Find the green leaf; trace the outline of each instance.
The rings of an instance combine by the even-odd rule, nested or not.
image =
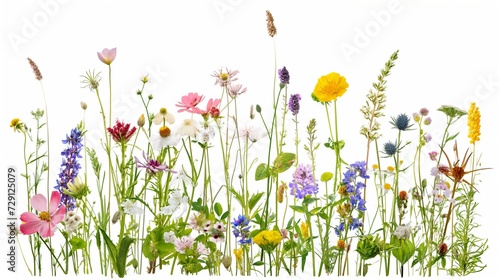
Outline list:
[[[287,170],[294,164],[296,157],[297,156],[293,153],[281,152],[277,157],[274,162],[274,166],[273,166],[277,173],[281,173],[286,171]]]
[[[323,207],[317,207],[313,209],[310,211],[311,216],[312,215],[315,215],[322,210]]]
[[[218,202],[216,202],[214,206],[214,210],[217,215],[219,216],[221,215],[223,210],[221,204]]]
[[[414,243],[410,240],[406,239],[398,239],[397,237],[393,237],[391,241],[391,245],[395,246],[395,247],[392,251],[393,256],[403,265],[414,255],[415,249]]]
[[[456,138],[459,134],[459,132],[457,132],[457,133],[453,135],[448,137],[445,142],[448,142]]]
[[[225,213],[220,217],[222,221],[223,220],[226,219],[229,215],[229,211],[225,211],[227,212],[223,212]]]
[[[101,233],[105,243],[108,249],[109,253],[109,257],[113,266],[115,269],[116,271],[117,263],[116,265],[117,254],[116,247],[112,241],[108,236],[105,231],[105,230],[99,227]]]
[[[250,212],[252,210],[264,194],[264,192],[260,192],[256,194],[253,194],[249,200],[248,204]]]
[[[119,277],[122,278],[125,276],[126,272],[126,260],[127,258],[130,245],[135,241],[135,239],[128,236],[126,236],[121,240],[119,250],[118,248],[118,253],[116,261],[116,271]]]
[[[253,265],[256,266],[261,266],[265,264],[263,261],[256,261],[258,262],[254,262]]]
[[[71,253],[72,253],[79,249],[83,249],[87,246],[87,242],[82,239],[77,237],[72,237],[74,238],[71,238],[69,242],[70,242],[71,246]]]
[[[291,204],[290,208],[295,211],[300,213],[304,213],[305,212],[303,207],[302,206],[292,205]]]
[[[262,163],[257,166],[255,174],[255,179],[256,181],[264,179],[270,176],[270,172],[269,168],[266,163]]]

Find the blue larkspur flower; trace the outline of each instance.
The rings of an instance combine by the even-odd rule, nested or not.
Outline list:
[[[68,188],[67,183],[72,182],[76,178],[81,167],[80,162],[79,164],[78,159],[82,157],[80,153],[83,147],[82,140],[82,133],[77,127],[71,130],[70,135],[66,135],[66,139],[62,140],[62,144],[66,144],[66,148],[60,153],[63,157],[60,171],[59,175],[59,179],[56,180],[57,185],[53,187],[61,193],[61,200],[60,204],[65,206],[70,212],[76,208],[76,202],[74,198],[64,193],[63,190]]]
[[[250,230],[251,226],[249,225],[250,221],[246,217],[246,216],[240,214],[240,215],[231,222],[233,229],[233,235],[237,238],[239,238],[238,243],[243,245],[244,244],[251,244],[252,240],[250,237]]]

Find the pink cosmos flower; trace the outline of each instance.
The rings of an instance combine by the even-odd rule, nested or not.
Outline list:
[[[204,98],[204,96],[197,93],[188,93],[188,94],[182,97],[181,102],[180,102],[175,106],[182,108],[177,111],[180,112],[186,111],[188,112],[201,114],[202,110],[196,107]]]
[[[98,52],[97,54],[99,59],[104,63],[108,65],[110,65],[114,60],[116,56],[116,48],[109,49],[105,48],[104,48],[102,52]]]
[[[50,204],[47,204],[47,200],[45,196],[41,194],[37,194],[30,199],[32,207],[39,212],[38,215],[34,213],[28,212],[23,213],[20,217],[20,220],[24,223],[20,225],[20,230],[23,234],[28,235],[38,232],[42,238],[45,238],[53,236],[56,225],[63,220],[66,212],[66,207],[63,205],[59,206],[61,198],[61,194],[57,191],[53,191],[50,200]]]
[[[218,118],[220,115],[220,111],[218,107],[220,103],[220,99],[215,99],[211,98],[207,103],[205,111],[201,112],[202,115],[206,116],[210,115],[213,118]]]

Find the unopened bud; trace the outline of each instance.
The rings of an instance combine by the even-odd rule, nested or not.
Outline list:
[[[145,119],[144,114],[141,114],[141,115],[138,120],[137,123],[137,124],[139,127],[143,127],[145,124]]]
[[[222,264],[223,264],[225,268],[229,270],[229,269],[231,265],[232,259],[230,256],[224,256],[222,259]]]
[[[115,212],[112,218],[112,223],[115,224],[120,220],[121,216],[121,210],[120,212],[119,210]]]
[[[86,103],[82,101],[81,103],[80,101],[80,105],[83,110],[86,110],[87,108],[87,103]]]

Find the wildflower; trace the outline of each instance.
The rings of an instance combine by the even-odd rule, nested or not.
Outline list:
[[[180,140],[180,138],[178,134],[172,134],[170,128],[166,126],[162,126],[159,130],[158,134],[155,134],[150,137],[150,142],[153,148],[154,149],[158,151],[162,150],[164,147],[177,145]]]
[[[480,129],[481,128],[480,121],[481,115],[479,110],[475,102],[472,102],[469,109],[468,114],[468,122],[467,122],[469,129],[468,138],[470,139],[470,143],[474,145],[475,142],[480,140],[480,134],[481,136]]]
[[[125,214],[134,215],[143,214],[144,212],[144,211],[140,206],[138,201],[133,202],[133,201],[127,199],[120,205],[123,207],[123,211]]]
[[[183,123],[177,128],[177,133],[181,136],[185,136],[196,137],[196,135],[199,131],[196,121],[192,119],[184,119]]]
[[[86,110],[87,108],[87,103],[86,103],[82,101],[81,103],[80,101],[80,105],[83,110]]]
[[[21,122],[19,118],[13,118],[10,123],[10,127],[14,129],[15,132],[23,132],[27,131],[27,128],[25,123]]]
[[[404,131],[410,128],[413,125],[409,125],[410,119],[406,114],[401,114],[396,117],[397,118],[392,117],[392,119],[391,124],[396,128],[401,131]]]
[[[381,188],[383,189],[384,193],[386,193],[391,190],[392,187],[391,184],[387,183],[384,183]]]
[[[266,10],[266,14],[267,28],[269,36],[273,37],[276,35],[277,31],[277,30],[274,24],[274,19],[270,11]]]
[[[203,243],[199,242],[197,242],[196,245],[196,250],[198,254],[203,255],[209,255],[210,252],[209,251]]]
[[[438,254],[441,256],[445,256],[448,251],[448,247],[446,243],[440,243],[438,246]]]
[[[189,227],[199,232],[203,229],[203,225],[206,223],[206,219],[204,215],[201,213],[198,214],[194,213],[193,213],[189,219],[188,224]]]
[[[75,178],[74,178],[72,182],[68,182],[67,185],[67,189],[62,190],[64,194],[74,198],[77,199],[81,199],[86,196],[90,192],[88,186],[77,177]]]
[[[213,71],[215,72],[211,76],[216,78],[216,80],[215,85],[219,84],[222,87],[226,87],[238,79],[236,76],[239,72],[238,70],[229,70],[227,67],[225,72],[224,70],[223,72],[222,68],[217,71]]]
[[[283,86],[287,84],[289,84],[290,77],[289,72],[286,68],[285,65],[282,69],[278,69],[278,74],[280,82],[280,85]]]
[[[414,121],[418,123],[421,119],[421,115],[418,113],[413,113],[412,118],[413,116]]]
[[[286,185],[283,181],[279,186],[278,188],[277,197],[278,202],[281,203],[283,202],[285,187],[286,189]]]
[[[193,93],[191,92],[181,98],[181,102],[177,102],[179,103],[175,105],[180,108],[182,108],[177,111],[180,112],[184,112],[184,111],[192,113],[198,113],[198,114],[202,113],[201,109],[200,109],[196,107],[204,98],[204,96],[197,93]]]
[[[406,191],[404,190],[403,190],[399,192],[399,199],[402,200],[408,200],[408,195]]]
[[[309,227],[308,223],[304,222],[303,221],[300,225],[300,228],[302,236],[304,239],[308,239],[309,237]]]
[[[139,128],[142,128],[145,124],[145,118],[144,114],[140,114],[142,115],[138,118],[137,124]]]
[[[197,142],[198,141],[202,143],[206,143],[215,136],[215,131],[214,127],[210,125],[211,126],[207,126],[199,131],[196,135]]]
[[[201,112],[201,115],[206,119],[210,116],[213,118],[218,118],[220,115],[220,111],[218,107],[220,103],[220,99],[215,99],[211,98],[207,103],[206,108],[206,110]]]
[[[325,182],[327,182],[333,178],[333,173],[329,172],[325,172],[321,175],[320,180],[320,181]]]
[[[161,213],[165,215],[171,215],[174,219],[178,219],[179,218],[186,212],[188,205],[188,197],[184,195],[183,191],[177,190],[173,190],[169,195],[168,202],[168,206],[162,207],[160,210]]]
[[[191,249],[194,243],[194,239],[189,236],[182,236],[181,238],[177,238],[174,242],[175,249],[177,252],[185,254],[186,253],[186,249]]]
[[[61,195],[58,191],[53,191],[50,200],[50,204],[48,204],[45,196],[41,194],[38,194],[32,197],[30,201],[33,208],[38,211],[38,215],[34,213],[28,212],[21,214],[20,219],[23,222],[20,226],[21,233],[28,235],[38,232],[42,238],[45,238],[53,236],[56,225],[62,221],[66,212],[66,208],[64,205],[60,205]]]
[[[137,128],[135,126],[131,128],[130,129],[131,124],[128,123],[126,124],[117,120],[115,126],[107,128],[107,130],[111,135],[113,139],[116,143],[126,144],[131,138],[135,132]]]
[[[76,202],[74,197],[67,193],[64,192],[68,190],[68,183],[73,182],[77,176],[81,167],[78,159],[82,157],[80,153],[83,148],[82,140],[83,142],[82,132],[78,128],[74,128],[69,135],[66,135],[66,139],[62,140],[62,143],[68,146],[60,153],[63,157],[59,177],[56,181],[55,189],[59,191],[62,196],[61,203],[69,210],[74,210],[76,207]],[[82,192],[78,195],[86,195],[87,190],[85,188],[81,188]]]
[[[282,236],[280,232],[276,230],[264,230],[260,232],[253,238],[253,242],[259,246],[262,249],[268,252],[270,252],[275,249],[278,244],[282,241]]]
[[[388,157],[395,155],[398,150],[397,146],[393,142],[387,141],[383,146],[384,151],[383,151],[387,156]]]
[[[237,238],[239,238],[238,243],[243,245],[244,244],[251,244],[252,240],[250,237],[250,228],[251,226],[249,225],[250,221],[243,215],[240,214],[240,215],[231,222],[233,229],[233,235]]]
[[[28,58],[26,59],[28,60],[31,67],[32,68],[35,75],[35,78],[40,81],[43,78],[39,69],[35,62],[32,59]]]
[[[166,121],[167,122],[172,125],[175,121],[175,117],[172,114],[168,112],[166,108],[160,108],[159,114],[158,112],[153,119],[153,123],[157,125],[163,124],[164,126]]]
[[[224,242],[225,234],[224,234],[226,230],[225,225],[221,222],[217,222],[207,230],[207,233],[211,235],[210,240],[216,243],[219,243]]]
[[[176,238],[175,233],[170,231],[166,231],[163,236],[166,243],[172,243],[172,244],[174,243]]]
[[[69,233],[71,233],[75,232],[78,228],[81,222],[81,217],[74,212],[69,210],[63,220],[65,224],[66,231]]]
[[[408,239],[411,235],[412,231],[412,227],[409,225],[401,225],[397,226],[393,234],[396,237],[399,239]]]
[[[287,229],[283,228],[281,229],[280,230],[281,234],[283,239],[287,239],[288,237],[288,233]]]
[[[99,59],[104,63],[108,65],[110,65],[114,60],[116,56],[116,48],[109,49],[105,48],[102,51],[97,53]]]
[[[293,116],[297,115],[299,111],[300,107],[300,103],[298,102],[302,99],[301,98],[300,94],[296,93],[298,94],[291,94],[288,104],[288,108],[292,113]]]
[[[247,90],[248,89],[241,84],[229,84],[228,87],[228,92],[230,96],[234,98],[246,92]]]
[[[395,169],[393,166],[389,166],[388,165],[387,170],[389,173],[393,173]]]
[[[462,110],[458,108],[453,106],[444,105],[437,109],[440,111],[444,113],[449,117],[452,119],[455,118],[459,118],[467,114],[467,112]]]
[[[426,116],[427,116],[429,112],[430,111],[426,108],[425,107],[421,108],[419,112],[421,114],[419,115]]]
[[[158,160],[152,158],[148,158],[144,150],[143,152],[143,157],[145,161],[141,162],[136,156],[134,156],[135,162],[138,168],[145,168],[147,173],[151,175],[153,175],[159,172],[166,171],[168,171],[172,173],[176,173],[176,171],[170,170],[168,166],[159,162]]]
[[[433,196],[434,194],[434,199],[435,203],[440,203],[444,201],[444,198],[450,199],[451,201],[451,191],[449,188],[445,183],[441,181],[436,184],[432,192]]]
[[[337,248],[340,250],[344,250],[346,246],[345,247],[346,243],[345,245],[345,240],[341,239],[340,238],[337,242]]]
[[[290,194],[294,196],[299,199],[303,199],[307,195],[313,194],[317,194],[319,190],[318,185],[316,181],[313,176],[312,170],[312,166],[309,164],[305,165],[300,163],[293,175],[293,180],[289,184],[290,190]]]
[[[426,125],[430,125],[432,121],[433,120],[429,117],[428,117],[424,119],[424,124]]]
[[[322,102],[330,102],[342,96],[346,91],[349,85],[346,81],[346,78],[335,72],[333,72],[319,78],[312,95],[317,101]]]
[[[241,248],[237,248],[239,249],[233,249],[233,254],[235,255],[236,261],[240,263],[241,261],[242,263],[243,255],[243,249]]]
[[[338,236],[340,236],[345,230],[345,222],[341,222],[339,225],[334,227],[335,234]]]
[[[231,119],[232,121],[229,128],[234,132],[237,133],[239,137],[244,139],[245,140],[249,140],[252,142],[256,142],[266,136],[268,134],[259,126],[255,124],[257,123],[255,120],[249,119],[241,125],[236,123],[235,119]]]

